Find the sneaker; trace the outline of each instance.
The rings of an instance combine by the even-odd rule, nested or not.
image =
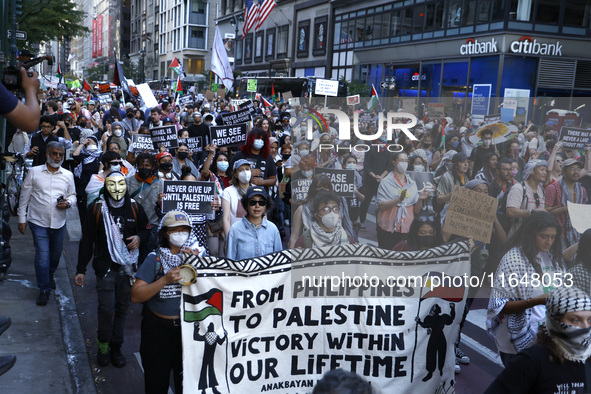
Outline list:
[[[113,344],[111,344],[110,357],[112,363],[115,367],[120,368],[124,367],[126,364],[126,360],[124,356],[122,355],[121,350],[121,345]]]
[[[98,341],[98,346],[97,361],[98,365],[104,367],[108,365],[110,361],[110,357],[109,344],[108,342],[102,342]]]
[[[55,280],[53,276],[53,274],[51,274],[49,280],[50,285],[51,289],[55,290],[56,288],[56,284]]]
[[[458,362],[456,361],[454,369],[454,373],[457,374],[459,374],[461,372],[461,368]]]
[[[456,347],[455,349],[456,361],[463,364],[469,364],[470,362],[470,358],[466,355],[463,352],[459,347]]]
[[[41,306],[46,306],[48,302],[50,294],[50,291],[44,291],[42,290],[36,302],[36,305]]]
[[[16,355],[12,354],[8,355],[1,355],[0,358],[0,375],[1,375],[10,370],[14,365],[16,361]]]

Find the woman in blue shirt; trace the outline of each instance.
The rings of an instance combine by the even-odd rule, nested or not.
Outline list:
[[[265,213],[270,204],[268,195],[264,187],[258,186],[252,186],[247,190],[246,194],[242,199],[242,204],[247,213],[241,220],[232,225],[228,234],[226,257],[233,260],[241,260],[261,256],[282,250],[281,238],[278,230],[276,226],[265,218]]]

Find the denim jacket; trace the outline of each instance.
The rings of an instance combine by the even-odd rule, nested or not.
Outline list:
[[[241,260],[266,255],[283,249],[280,235],[276,225],[263,218],[261,225],[257,228],[244,217],[241,220],[233,224],[228,233],[226,257],[233,260]]]

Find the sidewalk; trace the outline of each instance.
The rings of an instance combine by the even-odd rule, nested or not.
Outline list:
[[[41,307],[35,303],[39,293],[36,283],[35,272],[33,260],[35,251],[31,234],[28,228],[24,236],[17,231],[17,217],[10,217],[10,223],[13,233],[10,243],[12,250],[12,264],[8,270],[4,284],[0,286],[0,316],[9,316],[12,320],[12,325],[0,338],[0,354],[14,353],[18,356],[15,366],[9,371],[0,377],[0,393],[96,393],[87,350],[73,296],[71,283],[63,256],[55,276],[57,288],[52,294],[47,306]]]

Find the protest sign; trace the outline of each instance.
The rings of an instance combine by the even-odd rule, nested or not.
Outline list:
[[[375,116],[376,115],[371,112],[363,112],[359,117],[359,122],[366,124],[372,123],[374,120]]]
[[[136,86],[132,85],[129,85],[129,87],[130,91],[133,96],[134,97],[138,98],[140,95],[139,91]]]
[[[313,179],[295,179],[291,178],[292,196],[292,204],[304,201],[308,195],[309,187]]]
[[[151,137],[155,147],[165,146],[168,149],[174,148],[178,148],[178,136],[176,126],[171,125],[150,129]]]
[[[147,150],[151,153],[156,153],[157,151],[154,146],[151,136],[142,134],[132,134],[132,138],[131,145],[129,151],[133,153],[138,153],[143,152]]]
[[[141,97],[141,98],[144,102],[146,107],[148,108],[152,108],[158,106],[158,102],[155,97],[154,94],[151,89],[147,83],[136,85]]]
[[[107,93],[111,93],[111,88],[109,83],[102,83],[104,84],[99,84],[98,87],[99,94]]]
[[[103,94],[99,94],[98,96],[98,100],[101,105],[104,105],[112,102],[111,94],[109,93],[105,93]]]
[[[289,105],[294,106],[300,106],[300,98],[292,98],[288,100]]]
[[[492,115],[488,115],[484,116],[483,125],[492,124],[496,123],[501,122],[501,114],[496,114]]]
[[[194,152],[198,152],[202,151],[205,146],[207,145],[207,141],[203,141],[203,137],[192,137],[188,138],[184,138],[178,139],[179,143],[183,143],[187,144],[188,149],[193,151]]]
[[[196,283],[182,287],[181,310],[181,326],[183,350],[183,386],[187,393],[198,393],[203,389],[224,394],[268,392],[286,394],[309,393],[326,372],[338,368],[357,373],[370,382],[373,389],[381,393],[438,393],[453,392],[455,356],[454,348],[465,303],[466,286],[462,278],[470,273],[469,247],[465,241],[422,251],[400,253],[363,245],[340,245],[332,247],[283,251],[247,260],[235,261],[213,257],[186,256],[183,262],[192,266],[197,272]],[[437,362],[439,366],[434,375],[427,371],[427,365]],[[442,283],[446,276],[450,283]]]
[[[250,78],[252,79],[248,79],[247,84],[247,92],[251,92],[256,93],[257,91],[257,81],[258,80]]]
[[[197,102],[201,102],[204,101],[204,97],[205,98],[203,94],[199,93],[196,96],[196,100]]]
[[[217,94],[218,98],[223,99],[225,99],[226,95],[225,89],[221,88],[219,90],[218,88]]]
[[[212,83],[211,86],[211,91],[215,93],[216,92],[218,92],[219,85],[216,83]]]
[[[354,170],[342,169],[333,169],[318,167],[314,167],[314,176],[321,174],[327,175],[331,182],[333,187],[333,191],[339,196],[344,197],[353,197],[355,188],[354,179]]]
[[[424,190],[430,191],[430,195],[433,196],[435,195],[435,191],[434,184],[435,186],[434,175],[432,172],[425,172],[409,171],[405,173],[412,179],[416,182],[418,191],[420,192]]]
[[[239,104],[238,105],[238,109],[243,109],[247,108],[249,109],[252,116],[254,116],[255,109],[254,106],[254,102],[253,104],[252,100],[246,100]]]
[[[338,96],[338,92],[339,82],[331,80],[323,79],[316,79],[314,95],[332,96],[334,97]]]
[[[570,218],[572,226],[575,230],[581,234],[591,227],[591,205],[583,204],[578,204],[568,201],[568,214]]]
[[[241,123],[246,123],[251,121],[251,111],[247,108],[236,111],[228,113],[221,113],[222,120],[224,125],[231,125]]]
[[[490,243],[494,221],[496,216],[498,201],[497,199],[456,185],[453,190],[450,202],[442,231],[464,237],[468,237],[472,236],[475,241],[480,241],[486,243]]]
[[[214,92],[210,90],[208,90],[205,92],[205,96],[208,100],[209,101],[213,101],[215,97]]]
[[[173,181],[163,180],[163,192],[165,196],[162,200],[162,212],[165,213],[174,210],[182,210],[190,214],[210,214],[213,212],[211,204],[214,200],[214,196],[215,186],[214,182],[190,181]]]
[[[591,136],[591,130],[571,127],[563,126],[560,133],[559,141],[561,141],[561,146],[565,149],[583,149],[589,144]]]
[[[360,103],[360,95],[358,94],[359,95],[347,96],[347,105],[355,105]]]
[[[181,106],[181,107],[189,104],[193,104],[193,98],[191,94],[188,94],[184,95],[179,98],[179,102]]]
[[[443,119],[445,116],[445,111],[444,113],[445,105],[442,103],[428,103],[427,106],[428,115],[427,116],[428,121],[430,122]]]
[[[222,147],[226,147],[242,145],[246,143],[247,131],[247,126],[246,122],[241,124],[236,124],[220,126],[210,126],[210,140],[212,145],[216,145],[218,148]]]
[[[293,98],[293,95],[291,91],[287,91],[282,94],[283,96],[284,103],[285,101],[289,102],[289,99]]]
[[[411,99],[405,98],[407,99],[401,99],[402,103],[402,108],[405,112],[413,114],[416,112],[416,100],[413,98],[409,98]]]

